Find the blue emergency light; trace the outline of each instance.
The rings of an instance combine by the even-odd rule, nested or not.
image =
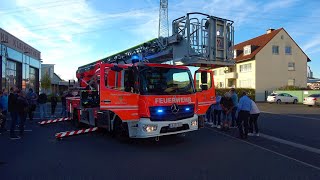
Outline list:
[[[163,109],[159,109],[158,108],[157,113],[163,113]]]
[[[139,62],[140,61],[140,57],[137,55],[133,55],[131,58],[133,64]]]

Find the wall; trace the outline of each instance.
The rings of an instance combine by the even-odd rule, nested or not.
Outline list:
[[[237,83],[236,81],[237,88],[256,88],[256,64],[255,60],[250,60],[252,61],[241,62],[243,63],[237,63],[236,66],[236,71],[238,74]],[[240,65],[251,64],[251,71],[245,72],[240,72]],[[241,86],[240,81],[244,81],[242,80],[249,80],[250,82],[249,86],[245,87]]]
[[[288,85],[288,79],[295,79],[295,86],[306,87],[307,85],[307,57],[284,30],[281,30],[256,56],[256,66],[257,70],[256,79],[256,101],[264,101],[265,95],[265,91],[271,92],[276,89],[280,87]],[[279,45],[279,55],[273,55],[272,53],[272,45]],[[292,55],[285,55],[285,46],[289,44],[292,48]],[[295,71],[288,71],[288,62],[295,62]]]

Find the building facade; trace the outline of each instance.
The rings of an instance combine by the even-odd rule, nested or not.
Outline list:
[[[62,94],[65,90],[66,92],[69,88],[73,88],[76,84],[74,80],[72,80],[66,81],[62,79],[55,73],[54,68],[54,64],[41,64],[41,78],[42,78],[46,75],[48,75],[50,77],[51,83],[51,87],[48,89],[46,89],[46,93],[51,94]]]
[[[2,79],[1,84],[1,89],[5,89],[9,90],[10,88],[15,86],[21,89],[25,90],[31,88],[35,90],[35,92],[39,92],[39,84],[41,61],[41,52],[32,47],[26,43],[17,38],[6,31],[0,28],[0,39],[1,45],[0,43],[1,49],[0,53],[1,67],[1,75]]]
[[[233,67],[227,67],[217,68],[213,70],[215,75],[215,86],[219,88],[252,88],[256,90],[256,101],[265,101],[266,95],[271,92],[281,87],[288,86],[297,86],[305,88],[307,87],[307,62],[311,60],[308,57],[284,29],[281,28],[276,30],[271,29],[265,34],[241,43],[235,45],[234,52],[234,57],[236,61],[236,65]]]

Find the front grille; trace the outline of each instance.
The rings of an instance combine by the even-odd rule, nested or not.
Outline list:
[[[187,105],[178,105],[179,111],[175,113],[171,111],[171,106],[154,106],[149,108],[150,112],[150,120],[153,121],[175,121],[187,118],[190,118],[194,116],[194,104],[191,104]]]
[[[165,133],[176,132],[180,131],[187,130],[189,129],[189,125],[187,124],[183,124],[183,126],[176,128],[170,128],[167,126],[161,128],[160,133]]]

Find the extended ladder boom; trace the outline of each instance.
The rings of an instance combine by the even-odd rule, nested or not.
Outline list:
[[[118,53],[92,63],[79,67],[78,72],[83,72],[93,68],[100,63],[131,63],[132,56],[139,56],[140,61],[147,61],[151,63],[162,63],[170,61],[175,65],[198,66],[198,67],[227,66],[234,65],[233,55],[234,37],[233,21],[197,12],[189,13],[185,16],[173,20],[172,25],[172,36],[163,38],[163,37],[156,38],[133,47]]]

